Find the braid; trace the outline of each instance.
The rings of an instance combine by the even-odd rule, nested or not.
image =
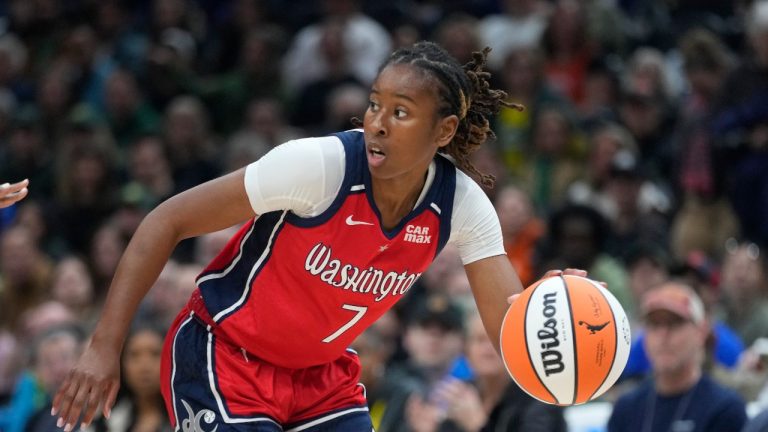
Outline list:
[[[463,67],[463,71],[466,75],[471,86],[469,92],[472,96],[464,119],[460,115],[461,120],[453,140],[444,150],[455,159],[461,168],[478,177],[482,186],[493,187],[496,179],[491,175],[481,173],[470,161],[470,155],[481,145],[489,139],[495,139],[495,134],[491,128],[489,118],[498,113],[502,106],[523,110],[523,106],[505,101],[507,93],[501,90],[490,88],[489,82],[491,74],[484,70],[487,56],[491,49],[487,47],[480,52],[473,52],[473,59]]]
[[[442,116],[457,115],[460,121],[455,135],[450,143],[439,151],[449,155],[455,160],[458,167],[468,173],[478,178],[482,186],[493,187],[495,178],[491,175],[481,173],[471,162],[470,155],[489,138],[494,139],[495,135],[491,129],[489,118],[498,113],[502,106],[522,110],[523,106],[505,101],[507,95],[505,91],[489,88],[490,73],[484,70],[487,56],[491,49],[487,47],[480,52],[474,52],[472,60],[462,67],[454,58],[438,45],[432,42],[422,41],[410,47],[395,51],[381,69],[392,64],[410,64],[418,67],[437,80],[439,101],[438,115]]]

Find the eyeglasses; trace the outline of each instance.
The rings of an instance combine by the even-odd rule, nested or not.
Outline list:
[[[725,248],[726,252],[730,255],[735,255],[742,247],[746,252],[747,256],[750,260],[754,261],[758,259],[760,255],[760,250],[759,246],[755,243],[751,242],[747,242],[741,243],[735,238],[731,237],[726,240],[725,244]]]

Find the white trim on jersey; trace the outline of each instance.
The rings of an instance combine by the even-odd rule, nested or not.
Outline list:
[[[286,430],[285,432],[297,432],[302,431],[315,426],[329,421],[348,414],[356,412],[366,412],[370,410],[366,407],[361,407],[357,408],[354,408],[334,413],[317,419],[297,427]]]
[[[175,431],[179,432],[180,428],[180,423],[178,415],[176,408],[176,397],[174,384],[174,380],[176,373],[176,344],[178,336],[181,331],[193,318],[193,312],[190,312],[190,316],[185,321],[181,323],[175,334],[173,339],[172,350],[172,360],[171,381],[170,385],[171,387],[172,407],[174,415],[175,421],[176,426]]]
[[[288,211],[284,211],[275,225],[271,233],[266,246],[260,257],[254,264],[246,281],[246,284],[240,298],[233,304],[216,314],[213,318],[213,322],[218,322],[223,317],[244,303],[250,291],[250,283],[256,270],[260,268],[262,263],[270,253],[273,245],[276,234],[279,229],[283,224]],[[246,239],[244,238],[241,244],[241,251]],[[219,275],[220,277],[224,275]]]
[[[198,286],[205,282],[209,280],[221,278],[227,275],[235,266],[239,262],[241,258],[243,253],[243,249],[244,245],[253,232],[256,225],[254,222],[250,228],[250,230],[244,235],[242,240],[239,246],[239,251],[236,257],[232,261],[228,267],[222,271],[217,273],[212,273],[205,276],[196,281]]]

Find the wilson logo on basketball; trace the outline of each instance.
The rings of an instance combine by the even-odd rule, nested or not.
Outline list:
[[[517,384],[527,393],[537,399],[547,403],[562,405],[580,404],[597,398],[611,387],[620,376],[629,356],[630,344],[629,325],[624,310],[614,296],[607,289],[597,282],[587,278],[571,275],[560,275],[546,278],[536,282],[523,291],[520,296],[509,308],[503,322],[500,340],[500,349],[505,365]]]
[[[595,334],[599,331],[606,327],[610,322],[611,321],[608,321],[604,323],[596,325],[590,324],[584,321],[580,321],[577,323],[581,326],[585,326],[590,333],[591,334]]]
[[[554,317],[558,311],[555,306],[557,293],[555,292],[544,294],[543,303],[543,314],[546,320],[543,324],[543,328],[538,330],[537,336],[541,343],[542,350],[540,354],[546,376],[562,372],[565,366],[562,360],[562,353],[556,348],[560,346],[559,339],[559,334],[557,328],[557,321]]]

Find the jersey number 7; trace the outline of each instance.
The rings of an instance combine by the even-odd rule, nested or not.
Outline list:
[[[356,313],[353,317],[336,331],[332,334],[323,339],[323,343],[329,343],[337,338],[346,331],[357,323],[363,316],[366,312],[368,308],[367,306],[360,306],[347,304],[343,304],[342,309],[353,311]]]

